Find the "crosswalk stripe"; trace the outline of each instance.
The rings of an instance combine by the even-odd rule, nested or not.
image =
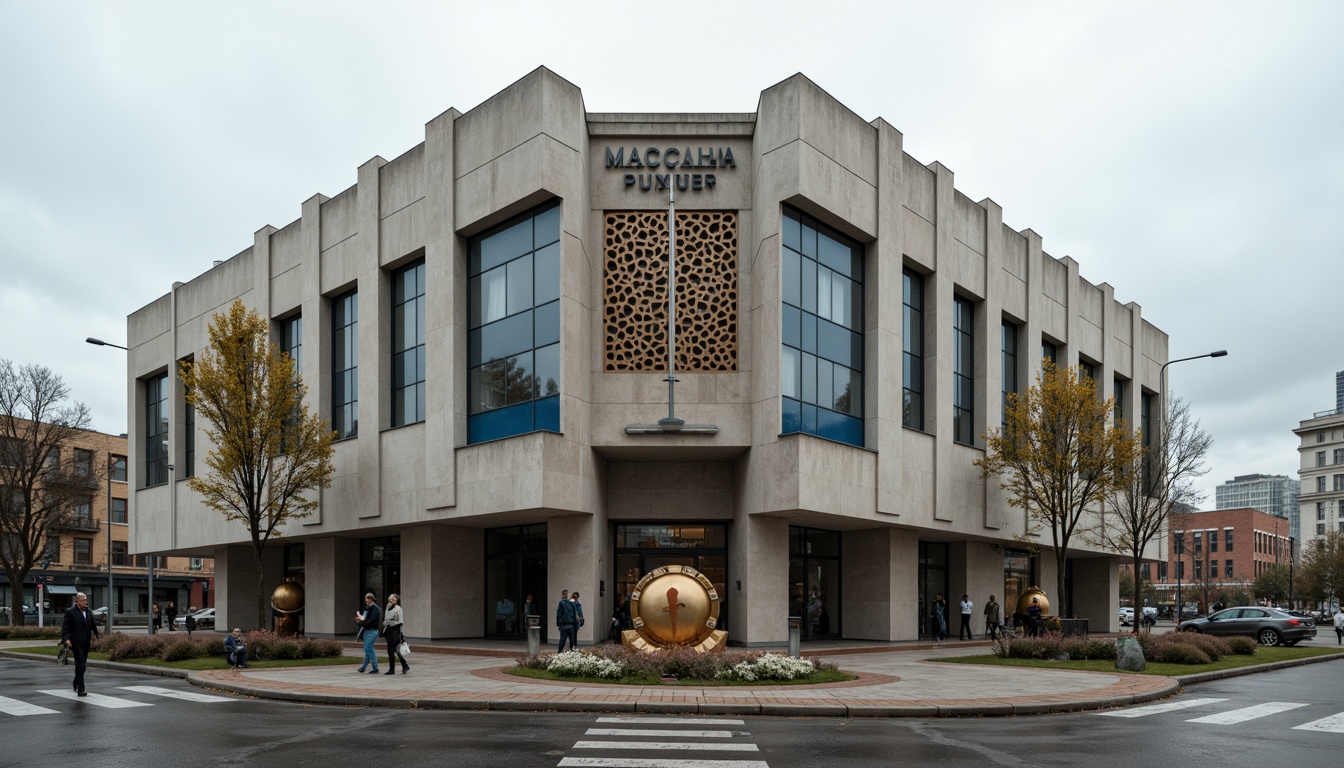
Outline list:
[[[0,696],[0,713],[16,716],[25,716],[45,714],[58,714],[58,711],[35,705],[9,698]]]
[[[635,741],[579,741],[574,744],[574,749],[624,749],[647,750],[721,751],[736,751],[755,752],[759,751],[757,745],[750,743],[669,742]]]
[[[1228,725],[1235,724],[1292,710],[1309,705],[1304,703],[1274,702],[1262,704],[1243,708],[1192,719],[1186,721],[1194,723]]]
[[[768,762],[755,760],[695,760],[648,758],[629,758],[617,757],[613,758],[595,757],[565,757],[558,764],[558,768],[601,767],[610,768],[769,768]]]
[[[680,717],[657,717],[615,716],[605,716],[596,718],[599,723],[654,724],[723,725],[744,725],[745,721],[741,719],[699,718],[694,716]]]
[[[154,706],[152,704],[132,701],[130,700],[93,693],[89,693],[86,697],[79,697],[74,691],[62,689],[50,689],[37,691],[41,693],[57,697],[76,701],[100,707],[111,709]]]
[[[1134,718],[1180,710],[1203,705],[1224,702],[1226,698],[1193,698],[1128,709],[1095,713],[1096,715],[1113,717]]]
[[[237,699],[221,696],[183,691],[153,686],[121,686],[120,689],[180,700],[201,703],[213,703],[237,701]]]
[[[597,736],[629,736],[664,737],[719,738],[730,738],[734,736],[745,736],[749,734],[739,732],[711,730],[652,729],[589,728],[584,735]]]
[[[1344,713],[1340,713],[1331,716],[1297,726],[1292,729],[1296,730],[1305,730],[1336,733],[1344,733]]]

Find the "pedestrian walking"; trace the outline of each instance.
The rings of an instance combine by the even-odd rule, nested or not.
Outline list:
[[[1027,611],[1027,624],[1028,634],[1032,636],[1040,636],[1042,628],[1042,610],[1039,604],[1038,598],[1033,597]]]
[[[389,594],[386,608],[383,629],[383,634],[387,643],[389,669],[385,674],[394,676],[396,669],[396,660],[400,660],[403,675],[409,672],[409,666],[399,648],[403,638],[403,610],[400,605],[398,594]]]
[[[586,622],[580,598],[580,593],[576,591],[571,593],[571,600],[574,605],[577,621],[576,630],[584,626]]]
[[[971,620],[974,608],[973,603],[967,594],[963,594],[960,603],[960,618],[959,639],[964,640],[973,640],[973,633],[971,629]]]
[[[578,618],[575,608],[575,604],[571,601],[568,590],[563,590],[561,600],[557,603],[555,620],[559,636],[558,653],[565,653],[567,642],[570,650],[576,650]]]
[[[1001,608],[994,595],[990,595],[983,611],[985,617],[986,629],[988,635],[991,640],[996,640],[1001,622]]]
[[[99,637],[97,626],[87,606],[88,600],[86,593],[78,592],[75,598],[75,605],[65,611],[61,633],[61,641],[75,657],[75,674],[73,682],[73,690],[81,697],[87,696],[84,679],[88,655],[93,638]]]
[[[380,621],[380,610],[376,603],[375,595],[371,592],[365,594],[365,610],[355,613],[355,620],[360,628],[358,635],[363,640],[364,654],[363,661],[357,671],[363,673],[367,671],[372,674],[378,673],[378,659],[376,653],[376,640],[379,633]]]
[[[167,619],[169,631],[175,631],[175,618],[179,615],[174,601],[169,601],[165,612]]]
[[[937,594],[934,602],[931,615],[931,633],[933,637],[933,642],[938,643],[947,636],[947,627],[946,606],[942,594]]]
[[[1344,644],[1344,606],[1337,611],[1333,618],[1333,626],[1337,636],[1337,644]]]
[[[189,640],[192,636],[192,634],[197,628],[197,620],[195,616],[196,608],[193,606],[188,608],[188,613],[184,621],[185,628],[188,634]]]
[[[151,609],[151,620],[155,631],[160,630],[162,626],[158,602],[153,602]]]

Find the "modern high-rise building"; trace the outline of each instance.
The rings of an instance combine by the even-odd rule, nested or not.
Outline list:
[[[1290,520],[1291,536],[1298,538],[1298,497],[1301,484],[1299,480],[1280,475],[1249,474],[1235,477],[1215,488],[1216,510],[1251,508]]]
[[[1085,280],[1076,261],[1046,254],[1039,233],[1007,226],[1000,205],[958,192],[950,169],[905,154],[902,134],[882,119],[864,120],[800,74],[764,90],[752,113],[591,114],[577,87],[542,67],[466,113],[451,109],[425,125],[423,141],[389,162],[376,156],[359,166],[356,185],[332,196],[312,195],[293,223],[256,229],[251,246],[130,315],[128,323],[132,487],[135,551],[216,556],[220,624],[247,625],[258,593],[291,578],[304,582],[309,634],[349,634],[364,592],[400,594],[409,637],[516,637],[525,630],[516,612],[528,596],[549,609],[563,589],[582,591],[589,617],[603,616],[647,574],[666,566],[691,566],[712,583],[731,644],[774,645],[787,641],[789,616],[805,616],[804,638],[914,639],[924,633],[935,594],[1015,597],[1032,585],[1054,591],[1057,571],[1048,533],[1028,542],[1025,516],[973,462],[985,454],[985,432],[1001,425],[1004,392],[1026,392],[1046,355],[1086,369],[1128,424],[1152,425],[1169,338],[1107,282]],[[204,506],[185,483],[211,445],[185,406],[177,364],[205,352],[209,320],[237,299],[273,322],[274,340],[297,359],[311,405],[336,431],[335,475],[314,516],[289,523],[257,578],[245,529]],[[1072,612],[1102,630],[1117,627],[1118,555],[1075,539],[1065,576]],[[669,197],[675,192],[675,345],[669,337]],[[592,621],[578,633],[588,644],[606,635],[605,621]],[[675,349],[675,420],[669,396],[669,346]]]
[[[1336,411],[1344,411],[1344,371],[1338,371],[1336,374]]]

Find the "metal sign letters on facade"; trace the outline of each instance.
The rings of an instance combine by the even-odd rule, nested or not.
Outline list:
[[[670,147],[664,148],[635,146],[614,148],[605,146],[606,168],[649,169],[648,173],[627,172],[623,176],[624,186],[628,188],[636,186],[642,191],[678,189],[696,191],[713,189],[718,181],[715,173],[691,172],[689,169],[733,169],[737,168],[731,147]],[[659,168],[667,169],[665,173],[651,172]],[[688,172],[678,172],[685,168]]]

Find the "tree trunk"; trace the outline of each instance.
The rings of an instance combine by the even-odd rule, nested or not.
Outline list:
[[[258,547],[254,549],[256,565],[257,595],[257,630],[268,630],[267,613],[266,586],[264,580],[264,572],[262,554],[262,548]]]
[[[1063,550],[1057,550],[1057,601],[1058,608],[1055,614],[1061,618],[1072,618],[1071,607],[1066,605],[1065,596],[1065,589],[1067,557]]]
[[[1143,609],[1141,604],[1142,584],[1142,579],[1140,575],[1141,555],[1135,553],[1132,564],[1134,576],[1134,591],[1133,596],[1134,616],[1132,630],[1132,634],[1139,634],[1144,622],[1144,618]]]
[[[10,622],[11,626],[24,626],[25,622],[25,616],[22,608],[23,602],[23,575],[18,578],[11,579]]]

